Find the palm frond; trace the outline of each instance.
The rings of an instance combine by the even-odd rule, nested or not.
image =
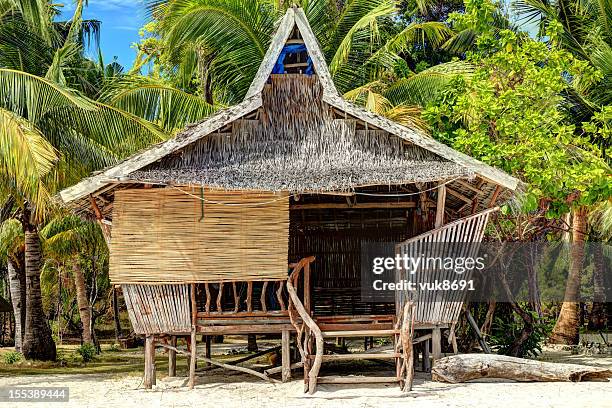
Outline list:
[[[156,80],[144,77],[126,77],[109,85],[101,97],[107,104],[118,108],[158,125],[165,131],[170,133],[178,129],[184,128],[187,124],[196,122],[205,118],[215,111],[215,107],[209,104],[200,97],[187,93]]]
[[[388,17],[396,11],[396,6],[394,1],[388,1],[380,4],[376,7],[369,11],[358,20],[348,31],[338,46],[329,64],[329,68],[332,75],[337,71],[340,65],[346,62],[351,51],[355,35],[358,32],[363,31],[367,33],[369,41],[369,45],[373,48],[376,43],[380,41],[380,34],[378,24],[378,20],[384,17]]]
[[[4,263],[17,251],[24,246],[24,238],[22,225],[16,218],[9,218],[0,224],[0,262]]]
[[[424,107],[435,100],[454,77],[458,75],[470,76],[476,67],[468,63],[460,61],[455,61],[434,66],[411,76],[395,82],[388,88],[384,94],[394,105],[400,105],[404,104],[413,105],[417,105]]]
[[[58,158],[57,152],[35,125],[10,111],[0,108],[0,172],[4,173],[4,177],[14,180],[14,184],[28,197],[36,196],[39,187],[45,177],[51,170]]]

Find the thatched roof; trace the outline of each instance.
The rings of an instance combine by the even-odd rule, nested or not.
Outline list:
[[[229,129],[202,138],[177,154],[170,155],[142,170],[130,173],[130,179],[179,184],[197,184],[228,189],[248,189],[299,192],[312,191],[348,191],[363,185],[387,185],[434,181],[469,176],[469,169],[445,159],[425,149],[406,143],[403,139],[379,129],[367,129],[354,119],[338,117],[322,100],[322,88],[316,76],[295,74],[271,75],[262,93],[262,105],[256,118],[235,120]]]
[[[364,186],[435,182],[463,179],[482,180],[471,190],[488,191],[486,198],[500,193],[493,193],[497,185],[509,192],[516,189],[519,181],[512,177],[434,140],[419,130],[403,126],[346,102],[337,92],[316,39],[302,10],[291,7],[283,18],[257,74],[242,103],[216,113],[200,123],[189,127],[172,139],[152,147],[61,192],[61,198],[66,202],[76,202],[77,207],[89,206],[89,195],[107,194],[123,183],[158,183],[188,185],[196,184],[229,189],[254,189],[291,192],[350,191]],[[270,75],[288,39],[303,41],[316,75],[294,74]]]

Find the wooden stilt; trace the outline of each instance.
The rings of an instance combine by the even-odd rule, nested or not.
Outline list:
[[[155,347],[154,336],[150,335],[146,336],[145,343],[145,348],[144,355],[145,353],[144,366],[144,378],[143,382],[145,389],[151,389],[154,384],[155,386]]]
[[[439,359],[442,357],[441,346],[441,329],[439,328],[435,328],[433,329],[432,330],[432,357],[434,361]]]
[[[291,372],[290,343],[290,332],[287,330],[282,330],[282,347],[281,351],[282,355],[282,369],[281,374],[282,382],[286,382],[290,380],[291,376]]]
[[[196,332],[197,326],[197,315],[196,292],[196,285],[192,283],[190,292],[191,302],[191,306],[192,322],[190,343],[191,347],[191,354],[189,362],[189,388],[193,390],[195,383],[195,375],[197,356]]]
[[[431,340],[427,340],[423,342],[423,371],[427,373],[431,371],[430,352],[430,348],[429,344]]]
[[[196,331],[194,326],[191,333],[191,354],[189,362],[190,362],[189,379],[189,388],[193,390],[195,383],[196,357],[196,352],[197,348],[196,341]]]
[[[211,344],[212,336],[204,336],[205,342],[205,357],[209,359],[211,358]],[[210,366],[210,363],[205,363],[206,368],[207,367]]]
[[[171,377],[175,377],[176,375],[176,351],[171,349],[168,349],[168,376]],[[170,340],[170,344],[171,346],[176,348],[177,342],[176,336],[171,336]]]

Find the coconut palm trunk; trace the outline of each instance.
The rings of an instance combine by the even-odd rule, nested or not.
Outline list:
[[[26,286],[26,315],[24,337],[22,349],[24,356],[28,359],[42,360],[47,361],[56,359],[56,347],[52,337],[49,325],[43,310],[40,282],[41,254],[41,248],[39,235],[35,227],[28,222],[24,220],[25,246],[25,264]],[[28,216],[23,218],[27,220]]]
[[[587,222],[586,218],[587,214],[586,208],[582,207],[574,212],[572,231],[572,243],[570,247],[570,264],[564,299],[559,316],[550,337],[551,343],[573,345],[578,344],[579,336],[579,327],[580,313],[578,300],[580,289],[580,282],[583,265],[586,226]]]
[[[21,353],[22,349],[26,313],[25,308],[26,293],[25,278],[25,274],[22,267],[13,263],[10,259],[8,262],[8,269],[9,287],[10,291],[15,323],[15,350]]]
[[[82,325],[82,337],[83,343],[93,343],[92,339],[91,320],[91,307],[88,299],[84,275],[78,259],[75,259],[73,266],[73,274],[75,283],[77,303],[79,309],[79,313]]]

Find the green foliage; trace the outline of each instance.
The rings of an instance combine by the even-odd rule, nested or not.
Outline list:
[[[600,79],[601,74],[586,62],[577,59],[567,52],[527,38],[510,30],[495,31],[490,27],[495,6],[488,0],[468,0],[466,4],[466,14],[453,16],[454,21],[462,27],[469,27],[477,33],[476,51],[468,53],[468,61],[477,67],[471,77],[455,77],[438,101],[424,112],[424,116],[434,128],[434,136],[457,149],[519,177],[530,185],[525,201],[525,210],[535,210],[543,199],[549,208],[548,217],[555,217],[567,212],[570,206],[588,205],[606,199],[612,194],[612,188],[609,182],[610,168],[603,159],[601,149],[592,143],[592,134],[602,128],[595,123],[582,132],[569,122],[565,112],[560,107],[563,100],[561,94],[568,91],[573,83],[590,84]]]
[[[20,352],[14,351],[10,351],[6,353],[5,353],[3,357],[4,363],[7,364],[11,365],[19,362],[23,360],[23,356]]]
[[[121,351],[120,345],[117,343],[113,343],[109,346],[108,351],[111,352],[117,352]]]
[[[509,355],[510,350],[513,343],[520,335],[524,326],[524,322],[513,313],[507,318],[496,317],[493,323],[491,333],[488,340],[494,350],[499,354]],[[542,351],[542,346],[544,342],[548,337],[554,326],[554,322],[544,321],[538,321],[538,317],[536,311],[528,312],[526,313],[531,313],[534,323],[533,331],[521,346],[521,354],[516,357],[537,357]]]
[[[76,353],[80,355],[84,363],[85,362],[91,362],[96,354],[96,349],[94,345],[90,343],[85,343],[76,349]]]

